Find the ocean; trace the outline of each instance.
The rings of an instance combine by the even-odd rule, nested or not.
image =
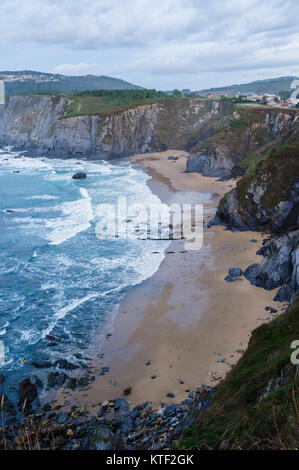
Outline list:
[[[159,198],[152,193],[147,183],[149,176],[128,162],[118,162],[32,158],[14,151],[11,147],[0,148],[0,221],[1,225],[0,254],[0,341],[4,348],[4,360],[0,365],[0,372],[6,376],[6,386],[13,390],[24,377],[32,377],[40,371],[31,362],[49,361],[54,363],[60,359],[65,359],[80,367],[85,367],[87,350],[96,332],[104,337],[109,332],[120,301],[129,289],[152,275],[158,268],[164,257],[164,251],[170,242],[161,240],[128,239],[109,237],[101,239],[97,237],[95,228],[100,218],[97,209],[100,204],[112,204],[116,206],[119,197],[125,197],[129,203],[160,204]],[[87,179],[72,180],[73,173],[86,172]]]

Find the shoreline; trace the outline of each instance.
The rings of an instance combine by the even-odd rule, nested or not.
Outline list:
[[[204,244],[200,251],[185,251],[184,240],[172,241],[159,268],[154,275],[131,289],[120,303],[113,325],[112,334],[107,336],[102,348],[99,360],[96,339],[90,350],[94,358],[91,367],[96,379],[87,389],[70,392],[61,391],[60,401],[83,404],[89,408],[91,404],[124,396],[123,392],[127,387],[132,388],[130,395],[126,397],[132,406],[148,401],[153,408],[159,408],[162,403],[177,403],[185,399],[200,385],[215,386],[224,378],[246,349],[251,332],[264,321],[274,318],[263,309],[272,304],[276,290],[268,291],[253,286],[244,278],[240,281],[228,283],[224,280],[230,267],[240,267],[244,270],[260,258],[255,254],[263,239],[263,234],[254,232],[231,232],[222,226],[204,229]],[[127,159],[133,164],[143,168],[151,177],[147,183],[152,191],[165,203],[204,202],[204,227],[212,218],[221,196],[233,186],[232,181],[223,182],[197,174],[184,174],[187,155],[184,151],[168,151],[159,153],[137,155]],[[110,371],[103,375],[98,374],[103,366]],[[179,156],[178,160],[168,160],[169,155]],[[280,311],[277,301],[274,307]],[[242,311],[242,305],[246,305],[246,311]],[[172,398],[166,396],[170,393],[174,394]],[[255,237],[256,243],[249,242]]]

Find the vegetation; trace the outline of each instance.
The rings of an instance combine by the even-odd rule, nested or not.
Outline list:
[[[29,93],[27,92],[45,94],[59,92],[69,92],[85,90],[104,89],[142,89],[139,87],[123,80],[105,76],[88,75],[84,76],[66,76],[58,74],[45,73],[30,71],[20,71],[16,72],[0,72],[0,79],[5,81],[6,95]]]
[[[81,115],[92,115],[96,114],[105,115],[117,112],[122,112],[140,105],[151,104],[163,100],[174,99],[168,94],[160,91],[143,89],[136,89],[132,90],[91,90],[74,93],[70,96],[72,100],[61,118],[66,118]]]
[[[202,416],[193,427],[186,430],[184,438],[180,444],[180,448],[219,449],[291,449],[298,448],[299,424],[299,378],[297,368],[290,361],[291,350],[290,346],[294,339],[299,339],[299,296],[294,304],[288,311],[269,323],[262,325],[253,331],[248,348],[238,363],[223,382],[216,387],[213,405]]]
[[[266,210],[275,207],[281,201],[289,200],[288,199],[295,183],[298,178],[299,170],[299,143],[292,143],[273,149],[269,152],[264,154],[264,158],[262,158],[258,161],[253,159],[256,168],[252,173],[245,177],[240,179],[237,183],[237,189],[239,194],[240,202],[246,207],[247,201],[246,197],[249,186],[254,180],[257,184],[261,183],[267,179],[267,187],[262,197],[261,201],[262,207]]]
[[[278,78],[261,80],[245,84],[238,84],[226,87],[213,88],[206,90],[202,90],[203,92],[220,93],[226,94],[230,94],[234,95],[239,92],[241,94],[247,92],[251,92],[259,94],[264,94],[268,93],[281,95],[282,93],[286,93],[290,90],[291,82],[297,77],[280,77]],[[286,98],[290,97],[285,95]]]

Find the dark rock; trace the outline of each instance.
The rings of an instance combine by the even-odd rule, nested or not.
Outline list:
[[[62,373],[60,373],[57,377],[57,385],[58,387],[62,387],[66,380],[67,380],[68,376],[66,374]]]
[[[79,368],[79,366],[75,364],[71,363],[65,359],[61,359],[56,362],[56,364],[59,368],[67,370],[74,370]]]
[[[25,400],[29,403],[30,403],[36,399],[38,395],[36,386],[33,384],[31,382],[28,378],[25,378],[19,385],[19,393],[21,401],[22,402],[26,401]]]
[[[176,396],[171,392],[167,393],[166,396],[170,398],[174,398]]]
[[[106,427],[102,426],[98,426],[90,435],[88,442],[87,448],[90,450],[122,450],[126,448],[126,444],[122,437],[118,434],[113,433],[111,430]]]
[[[226,283],[227,282],[230,282],[241,281],[242,279],[238,277],[232,277],[229,275],[228,274],[225,278]]]
[[[55,387],[57,384],[57,373],[53,372],[50,372],[48,375],[47,380],[49,388],[50,387]]]
[[[131,419],[134,420],[139,417],[140,413],[140,411],[136,409],[137,410],[135,410],[132,412],[130,414]]]
[[[265,309],[265,310],[270,312],[271,313],[277,313],[277,310],[270,306],[267,306]]]
[[[69,416],[70,415],[66,412],[63,412],[59,414],[57,420],[59,424],[63,424],[68,420]]]
[[[276,295],[273,300],[275,301],[286,302],[291,302],[293,297],[293,292],[291,288],[287,285],[283,285],[278,291]]]
[[[78,379],[77,384],[78,387],[87,387],[89,383],[88,379],[86,377],[82,377]]]
[[[134,407],[133,410],[134,411],[142,411],[143,410],[143,406],[142,405],[138,405]]]
[[[151,361],[148,361],[144,364],[147,366],[151,365]]]
[[[255,239],[251,239],[250,242],[255,243],[257,243],[257,240]]]
[[[64,437],[60,435],[58,435],[55,439],[55,444],[59,447],[61,447],[65,445],[65,441],[66,442]]]
[[[84,173],[82,172],[78,173],[77,173],[72,176],[72,179],[84,179],[88,176]]]
[[[118,398],[115,400],[115,404],[114,409],[117,410],[125,411],[125,412],[129,411],[129,409],[130,407],[128,402],[123,398]]]
[[[203,154],[196,154],[192,155],[189,155],[187,162],[186,173],[192,172],[197,172],[201,173],[206,163],[208,158],[207,155]]]
[[[232,277],[237,277],[242,275],[242,270],[239,268],[230,268],[229,271],[229,275]]]
[[[43,382],[37,377],[35,377],[35,384],[38,388],[42,389],[43,387]]]
[[[57,340],[54,336],[50,335],[46,335],[46,337],[45,338],[50,341],[55,341],[56,343]]]
[[[123,394],[126,396],[130,395],[132,391],[132,387],[126,387],[128,388],[124,389]]]
[[[150,377],[152,378],[150,379],[154,379],[152,380],[156,379],[156,376],[155,375]]]
[[[32,361],[32,365],[37,368],[50,368],[52,365],[52,363],[48,361],[43,361],[39,362],[35,361]]]
[[[73,378],[69,379],[69,380],[67,384],[67,388],[70,388],[71,390],[75,390],[77,386],[77,382],[76,378]]]
[[[172,155],[168,157],[168,160],[178,160],[178,157],[176,156],[172,156]]]
[[[167,406],[163,414],[163,416],[167,418],[171,416],[176,410],[176,409],[175,405],[170,405],[168,406]]]
[[[254,264],[248,267],[244,273],[246,278],[254,285],[270,290],[283,285],[288,285],[294,293],[299,289],[299,273],[298,269],[299,263],[299,247],[297,246],[299,239],[297,232],[294,232],[276,239],[272,239],[267,241],[259,252],[265,257],[260,264]]]

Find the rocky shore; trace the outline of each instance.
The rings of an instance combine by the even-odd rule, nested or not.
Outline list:
[[[63,411],[65,406],[58,405],[54,406],[47,403],[42,406],[38,406],[37,387],[26,378],[19,386],[20,400],[16,409],[6,396],[2,394],[0,412],[1,422],[0,431],[1,435],[0,448],[7,450],[65,449],[70,450],[128,450],[141,449],[150,450],[171,449],[181,437],[185,428],[191,425],[210,404],[213,396],[213,388],[202,386],[193,392],[189,392],[189,398],[178,404],[162,404],[158,410],[152,409],[151,404],[147,402],[131,409],[129,402],[123,397],[92,404],[94,412],[90,414],[85,407],[72,406],[67,411]]]

